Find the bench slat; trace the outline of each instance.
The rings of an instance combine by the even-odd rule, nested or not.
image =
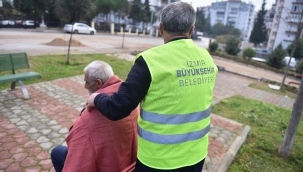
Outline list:
[[[8,75],[0,76],[0,83],[9,82],[13,82],[26,79],[33,78],[41,78],[41,75],[39,73],[35,72],[25,72],[27,73],[23,73]]]

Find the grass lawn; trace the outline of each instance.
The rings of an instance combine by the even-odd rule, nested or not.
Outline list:
[[[49,55],[33,56],[29,56],[30,68],[31,69],[17,70],[16,69],[16,73],[28,71],[34,71],[40,73],[42,77],[41,79],[31,79],[23,81],[25,85],[44,81],[48,81],[56,79],[79,75],[84,74],[83,70],[86,65],[95,60],[100,60],[104,61],[108,63],[113,67],[114,73],[124,80],[129,72],[132,66],[132,62],[127,61],[119,59],[114,57],[110,57],[103,54],[76,54],[70,56],[70,64],[68,65],[65,64],[66,60],[66,55]],[[10,89],[10,83],[0,83],[0,90],[6,89]],[[6,71],[4,72],[0,72],[0,76],[13,73],[10,71]]]
[[[297,94],[294,93],[289,91],[285,90],[285,87],[282,92],[278,90],[274,90],[268,87],[268,84],[263,82],[259,82],[257,83],[253,83],[249,85],[250,87],[255,88],[261,90],[262,90],[273,93],[283,96],[287,96],[293,99],[295,99]]]
[[[229,170],[231,172],[238,172],[247,171],[258,172],[262,171],[267,172],[294,172],[303,170],[303,122],[301,121],[298,128],[292,151],[291,157],[287,159],[280,158],[278,155],[278,149],[283,140],[284,134],[290,119],[291,114],[291,110],[286,109],[262,102],[245,98],[241,96],[235,96],[223,100],[218,104],[213,107],[212,113],[231,119],[250,126],[251,130],[246,141],[242,146],[235,158]]]

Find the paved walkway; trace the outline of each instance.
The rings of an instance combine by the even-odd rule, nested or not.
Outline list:
[[[79,114],[87,97],[87,92],[84,88],[83,75],[29,85],[27,86],[31,99],[25,100],[23,99],[21,90],[10,92],[6,90],[0,91],[0,171],[32,171],[54,171],[50,158],[49,152],[56,145],[66,144],[64,140],[68,133],[68,129]],[[210,141],[209,150],[203,172],[217,171],[223,167],[225,162],[229,159],[228,152],[234,147],[235,141],[243,133],[244,125],[212,114],[211,119]],[[222,99],[238,94],[263,101],[283,106],[290,109],[294,100],[248,87],[254,80],[224,72],[219,72],[214,92],[214,103],[218,103]]]

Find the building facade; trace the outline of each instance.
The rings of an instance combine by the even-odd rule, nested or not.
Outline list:
[[[292,42],[295,38],[295,37],[298,32],[298,24],[300,21],[303,22],[302,18],[303,12],[303,0],[276,0],[276,3],[273,5],[274,17],[272,24],[272,28],[270,31],[269,40],[268,38],[267,48],[272,51],[273,50],[281,43],[283,47],[283,48],[287,48]],[[302,38],[302,31],[301,33],[300,32]]]
[[[230,0],[226,1],[221,1],[212,3],[210,9],[209,7],[210,21],[211,26],[215,25],[217,23],[221,23],[225,25],[231,25],[240,30],[242,34],[241,33],[241,38],[246,41],[248,40],[253,27],[254,11],[255,6],[254,5],[250,3],[246,3],[239,0]],[[207,7],[205,7],[204,11],[208,11]]]

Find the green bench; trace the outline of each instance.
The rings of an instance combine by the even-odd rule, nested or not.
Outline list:
[[[12,74],[8,75],[0,76],[0,83],[11,82],[11,90],[15,90],[16,82],[18,82],[18,84],[22,90],[25,99],[29,99],[29,95],[27,90],[22,81],[23,80],[31,78],[41,78],[40,74],[36,72],[33,72],[15,73],[15,70],[20,69],[25,69],[29,68],[29,64],[27,54],[25,53],[13,53],[9,54],[0,54],[0,71],[12,71]]]

